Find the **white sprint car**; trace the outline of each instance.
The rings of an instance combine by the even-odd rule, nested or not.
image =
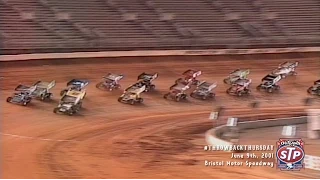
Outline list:
[[[299,64],[299,62],[297,61],[295,62],[285,62],[279,65],[277,69],[273,70],[272,74],[277,75],[281,75],[281,78],[284,78],[290,75],[297,75],[296,71],[295,71]]]

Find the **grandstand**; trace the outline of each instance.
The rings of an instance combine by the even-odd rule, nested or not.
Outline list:
[[[58,52],[81,51],[114,50],[151,49],[212,48],[239,48],[273,46],[281,47],[288,46],[315,46],[320,44],[320,0],[314,0],[190,0],[78,0],[74,1],[68,0],[0,0],[0,38],[2,53],[12,54],[24,52]]]

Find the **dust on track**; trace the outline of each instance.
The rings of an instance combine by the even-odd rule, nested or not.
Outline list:
[[[62,60],[0,63],[1,91],[1,101],[3,109],[2,132],[32,137],[35,139],[23,139],[7,136],[2,136],[1,141],[4,159],[3,168],[5,178],[177,178],[221,178],[225,177],[236,178],[268,178],[278,177],[289,178],[294,176],[269,170],[263,170],[270,173],[259,174],[259,171],[252,171],[245,168],[219,168],[211,169],[202,165],[205,158],[226,159],[228,155],[223,153],[209,154],[203,151],[204,139],[204,132],[213,126],[208,119],[209,112],[217,106],[223,106],[227,107],[225,115],[231,115],[246,116],[254,113],[261,117],[270,116],[271,112],[284,116],[289,113],[301,114],[304,108],[302,100],[307,97],[306,90],[317,78],[320,63],[318,58],[319,54],[312,54],[293,54],[286,55],[210,57],[155,57],[78,60]],[[252,96],[240,99],[226,95],[225,90],[229,87],[222,83],[222,79],[231,71],[237,68],[251,68],[250,76],[253,80],[253,87],[259,84],[261,78],[268,73],[280,63],[287,60],[298,60],[302,63],[298,69],[299,77],[290,77],[282,82],[282,92],[271,96],[254,91]],[[107,92],[96,89],[95,84],[99,82],[101,77],[109,72],[125,74],[125,79],[121,82],[123,87],[135,82],[137,75],[143,72],[159,72],[159,78],[155,81],[157,92],[143,94],[145,105],[133,106],[118,103],[117,98],[122,92]],[[163,95],[183,71],[190,68],[200,69],[204,72],[200,79],[218,82],[217,92],[217,98],[214,102],[191,99],[186,102],[178,103],[162,99]],[[89,79],[91,83],[88,88],[88,96],[84,103],[84,110],[78,115],[73,117],[56,115],[52,111],[59,99],[59,92],[71,78],[84,78]],[[38,80],[56,80],[57,84],[52,93],[56,95],[53,102],[45,102],[33,101],[30,107],[21,107],[6,103],[4,98],[11,94],[14,87],[19,83],[30,84]],[[257,100],[261,101],[260,110],[251,110],[249,104]],[[36,138],[59,139],[72,141],[41,141]],[[297,108],[291,112],[285,112],[288,106]],[[313,107],[319,107],[319,103],[315,102]]]

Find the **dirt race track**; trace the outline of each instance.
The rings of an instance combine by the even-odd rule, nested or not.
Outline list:
[[[303,98],[309,97],[305,90],[319,78],[320,54],[290,54],[282,55],[212,57],[171,57],[64,60],[0,63],[2,120],[1,125],[1,167],[4,178],[300,178],[305,177],[296,174],[281,172],[273,168],[223,167],[204,167],[204,160],[225,160],[230,158],[230,154],[223,152],[205,152],[202,147],[207,144],[204,139],[204,132],[212,127],[212,123],[208,119],[210,111],[218,106],[226,106],[225,117],[233,115],[238,117],[245,116],[266,117],[287,116],[291,114],[300,115],[304,110]],[[159,78],[155,81],[157,91],[143,94],[144,104],[135,106],[118,103],[117,99],[122,91],[111,92],[99,90],[95,86],[107,72],[122,73],[126,76],[121,83],[125,87],[135,82],[137,75],[143,72],[159,72]],[[189,98],[187,102],[175,102],[163,99],[163,95],[183,71],[191,68],[202,70],[203,74],[200,79],[219,83],[216,91],[217,97],[215,101],[203,101]],[[87,89],[87,96],[84,102],[84,108],[79,115],[71,116],[54,114],[53,109],[59,101],[59,92],[71,78],[84,78],[89,79],[91,83]],[[6,103],[5,100],[19,83],[28,84],[34,83],[38,80],[50,81],[55,79],[57,84],[53,91],[54,95],[53,102],[43,102],[35,100],[27,107]],[[272,95],[254,90],[261,79],[280,63],[287,60],[300,60],[297,77],[289,77],[280,83],[282,89],[280,93]],[[227,85],[223,84],[222,80],[228,73],[237,68],[251,68],[250,77],[253,81],[252,89],[253,93],[248,97],[235,98],[226,94]],[[260,101],[260,107],[253,111],[248,104],[255,101]],[[320,107],[319,101],[314,101],[312,107]]]

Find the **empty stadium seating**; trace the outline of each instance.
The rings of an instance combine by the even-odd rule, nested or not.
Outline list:
[[[77,0],[73,1],[51,0],[0,0],[0,34],[2,49],[11,50],[59,51],[96,50],[154,48],[185,48],[190,47],[194,48],[207,47],[237,47],[279,45],[295,45],[299,46],[316,44],[320,42],[320,0],[314,0],[191,0]]]

